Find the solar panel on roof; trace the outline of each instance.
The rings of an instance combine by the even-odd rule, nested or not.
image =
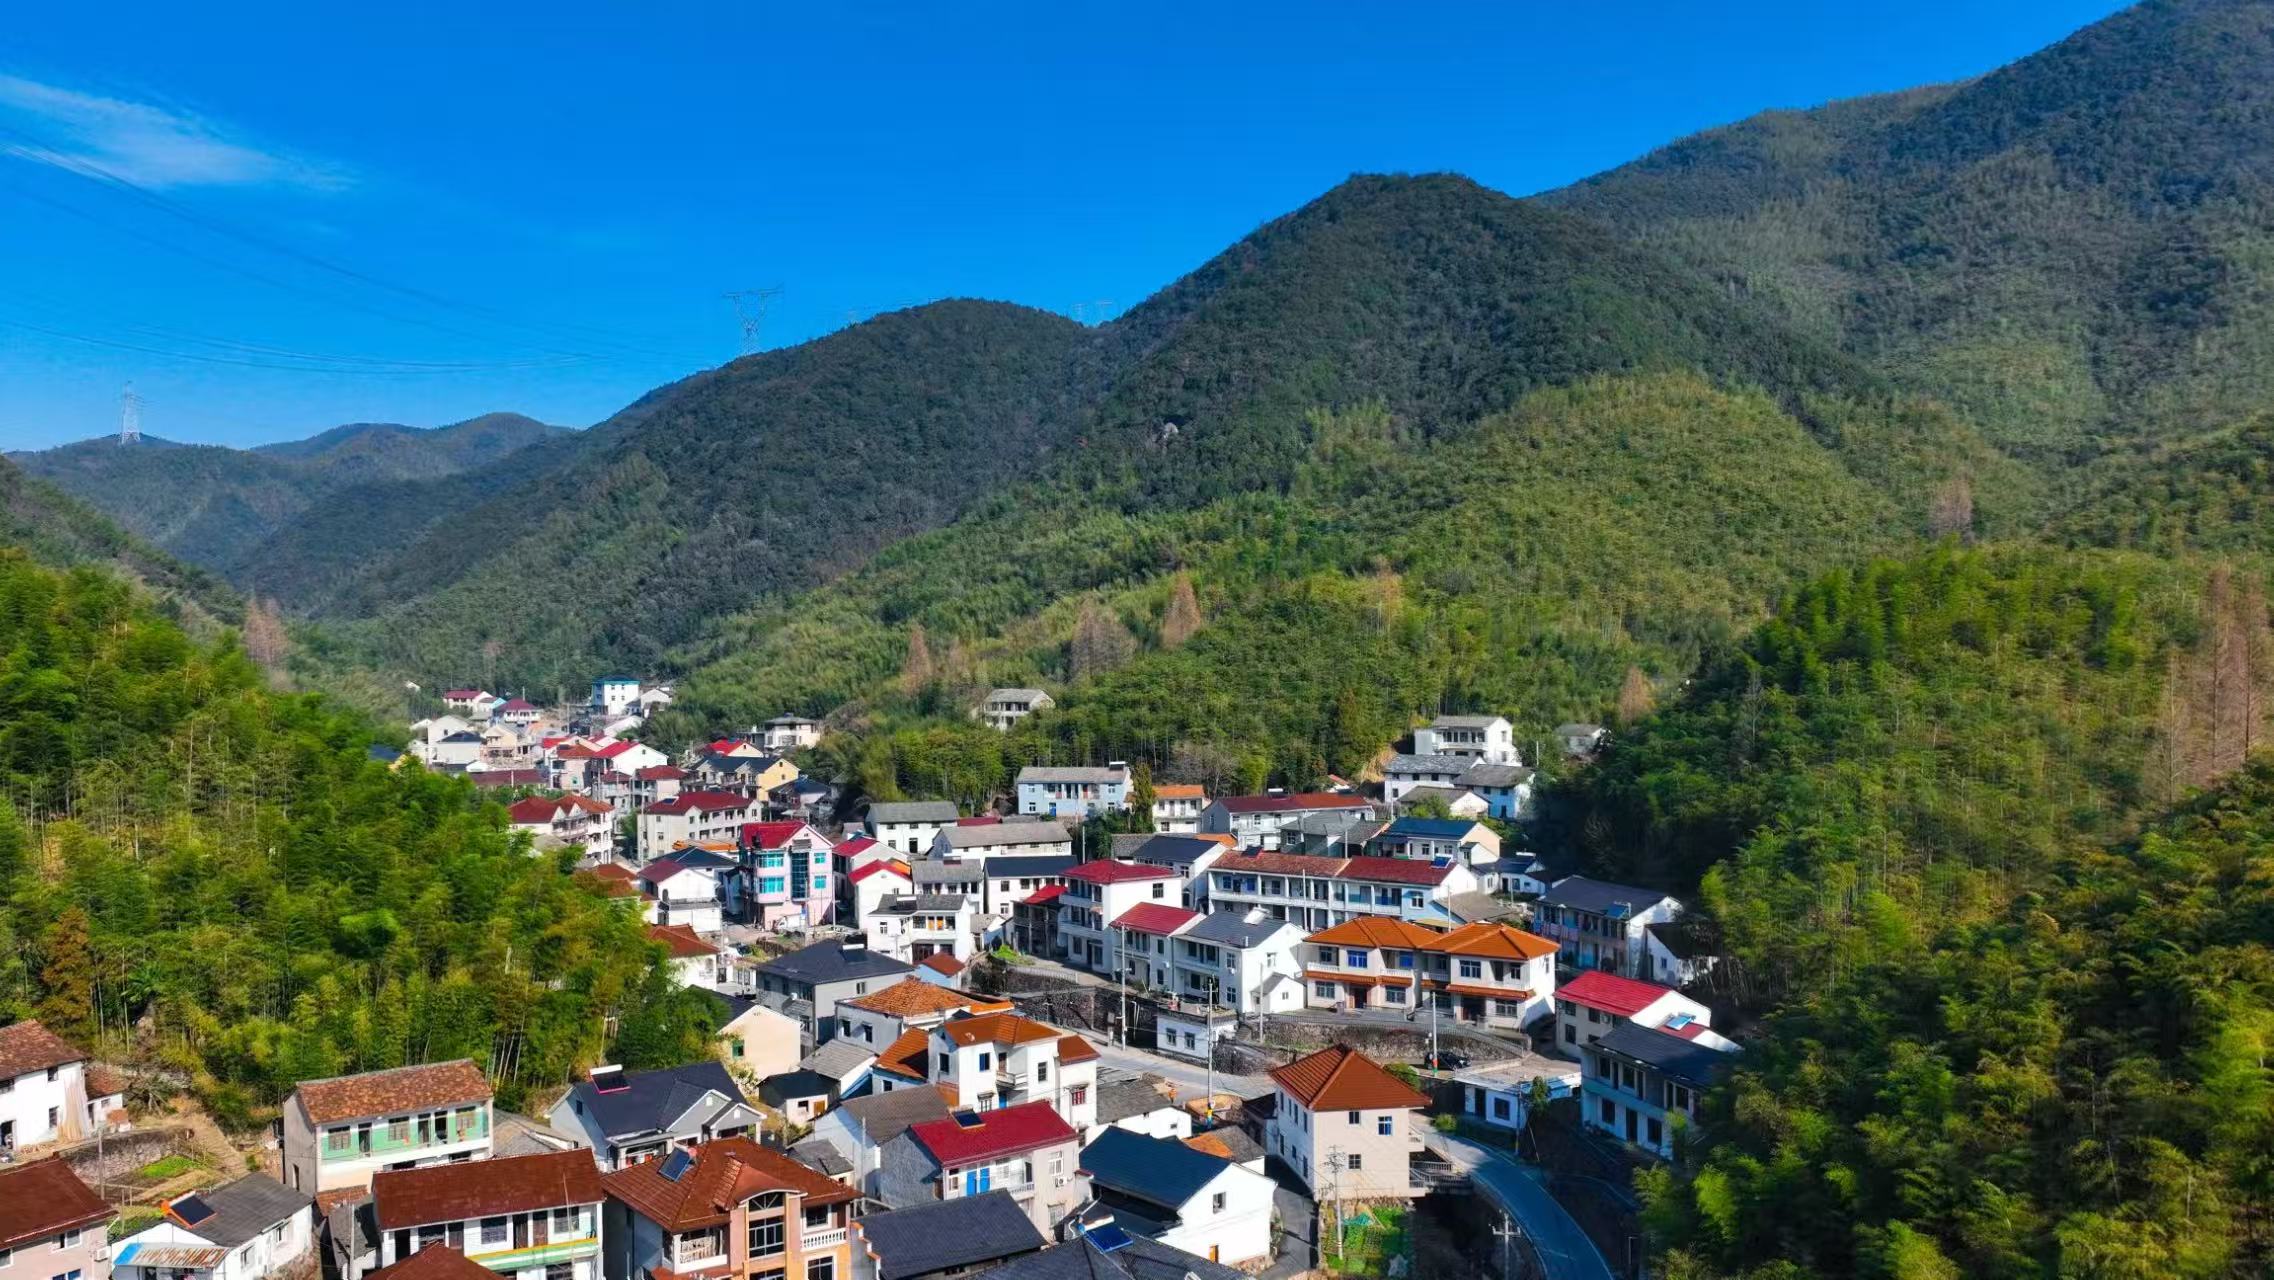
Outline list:
[[[974,1127],[983,1123],[978,1112],[971,1110],[960,1110],[953,1113],[953,1118],[959,1127]]]
[[[1085,1237],[1102,1251],[1109,1254],[1130,1246],[1132,1239],[1126,1230],[1116,1225],[1109,1224],[1089,1230]]]
[[[671,1153],[664,1163],[660,1171],[660,1176],[666,1180],[675,1183],[692,1167],[694,1160],[690,1154],[682,1149]]]
[[[177,1200],[169,1207],[169,1211],[185,1226],[194,1227],[211,1216],[214,1212],[208,1203],[199,1195],[192,1193]]]

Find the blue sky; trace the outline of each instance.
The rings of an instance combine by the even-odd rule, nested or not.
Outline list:
[[[1514,195],[1557,186],[1751,112],[1979,74],[2114,11],[2107,1],[1827,3],[1010,5],[790,7],[758,3],[309,5],[49,5],[0,45],[0,447],[34,448],[115,430],[121,384],[133,380],[150,434],[234,445],[293,438],[350,420],[435,424],[506,408],[577,426],[599,421],[650,387],[734,356],[742,337],[725,290],[781,285],[766,318],[765,346],[808,339],[875,311],[946,296],[994,297],[1092,318],[1126,309],[1254,227],[1359,171],[1457,170]]]

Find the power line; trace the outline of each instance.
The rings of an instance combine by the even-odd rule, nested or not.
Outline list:
[[[753,354],[759,350],[760,337],[766,314],[772,300],[783,292],[783,285],[777,284],[772,286],[726,292],[723,296],[733,305],[742,329],[744,355]]]

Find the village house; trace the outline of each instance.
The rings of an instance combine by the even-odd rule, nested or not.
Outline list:
[[[1112,975],[1123,969],[1116,937],[1110,923],[1141,902],[1172,904],[1181,901],[1183,887],[1175,872],[1157,865],[1102,859],[1076,865],[1066,873],[1066,891],[1060,899],[1059,935],[1068,962],[1096,973]]]
[[[637,858],[642,864],[667,855],[680,847],[711,842],[738,842],[740,829],[761,817],[757,804],[745,796],[731,792],[694,790],[646,805],[637,816]]]
[[[695,783],[706,789],[733,792],[751,797],[762,806],[773,806],[776,796],[785,794],[801,775],[796,766],[782,757],[769,754],[752,756],[703,756],[693,769]]]
[[[1056,958],[1064,953],[1064,944],[1059,933],[1061,904],[1066,889],[1062,882],[1041,888],[1014,903],[1010,921],[1006,928],[1005,939],[1015,950],[1028,955]]]
[[[1331,810],[1305,814],[1284,825],[1280,830],[1279,851],[1320,856],[1349,856],[1363,851],[1367,843],[1388,825],[1369,808],[1364,810]]]
[[[651,925],[647,929],[648,940],[663,947],[675,980],[680,986],[713,990],[732,987],[738,982],[731,952],[700,936],[687,924]]]
[[[975,907],[972,898],[953,893],[928,893],[889,896],[882,898],[858,924],[872,950],[915,965],[939,955],[966,961],[973,952]]]
[[[1125,856],[1127,860],[1165,867],[1175,872],[1182,883],[1180,905],[1203,912],[1208,911],[1206,870],[1231,848],[1229,836],[1156,834],[1139,841],[1124,855],[1117,850],[1116,856]]]
[[[713,991],[725,1011],[723,1020],[713,1039],[720,1060],[730,1068],[761,1080],[800,1067],[803,1032],[796,1019],[751,997]]]
[[[1202,810],[1200,832],[1229,835],[1240,848],[1277,849],[1280,845],[1280,834],[1283,827],[1307,814],[1337,812],[1370,813],[1372,806],[1364,797],[1341,793],[1289,793],[1276,791],[1260,795],[1218,798]]]
[[[1434,819],[1405,817],[1394,821],[1371,840],[1365,849],[1371,854],[1426,862],[1442,858],[1455,859],[1474,870],[1487,890],[1494,886],[1502,844],[1499,834],[1479,821],[1459,819]]]
[[[981,1013],[959,1012],[927,1028],[912,1028],[880,1051],[871,1078],[877,1092],[936,1085],[953,1104],[985,1111],[1032,1101],[1050,1105],[1079,1131],[1095,1125],[1098,1051],[1084,1038],[1005,1010]]]
[[[575,1149],[377,1174],[373,1179],[371,1217],[376,1229],[379,1265],[391,1266],[428,1247],[443,1246],[490,1270],[520,1277],[554,1277],[558,1280],[602,1280],[602,1193],[600,1176],[587,1152]]]
[[[1571,875],[1550,886],[1534,905],[1534,927],[1541,935],[1560,945],[1563,965],[1572,970],[1603,970],[1628,978],[1645,978],[1642,967],[1647,950],[1643,942],[1645,928],[1652,923],[1672,923],[1684,910],[1679,900],[1660,892]]]
[[[668,1158],[613,1172],[602,1179],[610,1212],[609,1273],[612,1280],[640,1277],[703,1278],[707,1280],[851,1280],[850,1213],[859,1193],[781,1153],[744,1138],[708,1142]]]
[[[952,990],[962,990],[965,976],[969,973],[972,961],[958,958],[945,952],[936,952],[929,956],[914,962],[917,977],[928,983]]]
[[[877,1181],[878,1197],[893,1209],[1008,1190],[1038,1230],[1048,1233],[1087,1200],[1087,1183],[1078,1172],[1080,1140],[1077,1130],[1046,1102],[1032,1102],[990,1110],[957,1110],[944,1118],[913,1123],[884,1149]]]
[[[1405,1198],[1418,1194],[1411,1177],[1410,1159],[1421,1143],[1413,1122],[1429,1100],[1356,1050],[1337,1044],[1270,1071],[1275,1098],[1265,1141],[1321,1202]]]
[[[1204,919],[1201,913],[1164,902],[1138,902],[1110,920],[1107,926],[1113,931],[1119,968],[1113,976],[1141,988],[1173,992],[1174,988],[1172,940]]]
[[[1522,762],[1513,737],[1513,726],[1505,717],[1477,715],[1440,715],[1430,725],[1414,731],[1414,749],[1417,754],[1452,756],[1498,764],[1518,765]]]
[[[1305,990],[1297,955],[1304,931],[1253,907],[1249,911],[1220,910],[1206,916],[1176,936],[1172,949],[1173,990],[1182,999],[1195,999],[1244,1013],[1284,1012],[1305,1007]]]
[[[1208,867],[1210,905],[1218,909],[1244,911],[1259,908],[1272,917],[1288,920],[1311,932],[1360,916],[1381,916],[1439,924],[1453,923],[1445,902],[1453,896],[1477,891],[1481,885],[1475,873],[1457,862],[1423,862],[1375,856],[1339,857],[1266,852],[1227,854]]]
[[[928,854],[941,830],[954,824],[958,817],[955,805],[948,801],[915,801],[911,802],[871,802],[863,822],[870,837],[891,849],[911,858]]]
[[[817,1121],[810,1141],[826,1144],[848,1163],[848,1183],[868,1196],[876,1197],[884,1151],[914,1123],[946,1118],[952,1110],[939,1089],[915,1086],[848,1099]]]
[[[821,740],[823,729],[821,722],[811,718],[794,715],[782,715],[766,721],[760,739],[767,751],[776,755],[815,746]]]
[[[797,1063],[798,1069],[817,1073],[833,1082],[836,1097],[840,1100],[854,1096],[865,1089],[870,1078],[876,1056],[869,1046],[859,1044],[841,1036],[816,1047]],[[798,1043],[794,1033],[789,1043]]]
[[[945,826],[935,835],[930,850],[932,859],[966,863],[981,862],[1004,856],[1074,856],[1073,838],[1066,827],[1053,819],[1030,821],[1011,821],[965,824],[960,822]]]
[[[748,823],[740,831],[745,920],[766,929],[808,928],[834,918],[833,844],[809,823],[797,819]]]
[[[572,738],[561,741],[552,748],[550,762],[557,785],[580,792],[591,789],[602,774],[609,772],[636,774],[638,770],[670,763],[660,750],[634,741],[610,737],[596,739]]]
[[[1029,766],[1021,769],[1014,782],[1018,813],[1081,820],[1127,809],[1131,772],[1127,762],[1114,761],[1103,767]]]
[[[880,990],[913,973],[911,965],[870,949],[858,937],[846,940],[820,942],[772,959],[757,968],[759,988],[806,1002],[810,1010],[809,1032],[817,1044],[835,1035],[837,1002]]]
[[[1036,712],[1055,706],[1055,702],[1045,691],[1031,688],[997,688],[990,691],[974,711],[972,716],[1000,732],[1007,732],[1019,721]]]
[[[1474,761],[1471,757],[1431,754],[1394,754],[1383,766],[1383,793],[1385,801],[1394,806],[1415,787],[1425,786],[1453,787],[1469,770]]]
[[[1479,762],[1456,782],[1454,786],[1482,799],[1486,804],[1486,816],[1501,821],[1517,821],[1530,816],[1534,771],[1519,765]]]
[[[762,1119],[724,1065],[716,1059],[671,1068],[629,1073],[614,1065],[595,1067],[554,1105],[547,1122],[555,1129],[574,1138],[603,1171],[617,1169],[696,1144],[757,1131]]]
[[[76,1141],[124,1124],[122,1086],[111,1073],[94,1068],[88,1054],[55,1034],[34,1019],[0,1028],[0,1156],[53,1142]]]
[[[1558,1052],[1575,1056],[1616,1027],[1630,1023],[1647,1027],[1668,1027],[1690,1039],[1709,1033],[1712,1016],[1710,1008],[1670,988],[1601,971],[1585,971],[1563,983],[1556,993],[1557,1024],[1553,1039]],[[1729,1043],[1716,1035],[1715,1041]]]
[[[644,898],[643,916],[650,924],[687,926],[698,934],[715,934],[723,929],[726,911],[726,880],[736,872],[736,859],[701,848],[684,848],[646,864],[634,874]]]
[[[313,1197],[290,1189],[263,1173],[250,1173],[222,1185],[177,1197],[166,1203],[160,1220],[116,1243],[110,1269],[115,1280],[256,1280],[293,1271],[315,1261],[316,1231]]]
[[[1476,793],[1454,785],[1425,784],[1408,788],[1399,800],[1391,806],[1394,814],[1409,815],[1432,803],[1442,805],[1446,813],[1455,818],[1476,819],[1491,815],[1491,805]]]
[[[1274,1184],[1268,1177],[1170,1139],[1147,1136],[1120,1128],[1107,1128],[1082,1150],[1079,1169],[1091,1182],[1095,1203],[1082,1211],[1086,1222],[1100,1209],[1110,1213],[1115,1225],[1208,1260],[1230,1265],[1270,1260],[1273,1241],[1272,1217]]]
[[[1174,1089],[1162,1076],[1109,1069],[1099,1072],[1094,1122],[1085,1128],[1085,1140],[1093,1140],[1107,1128],[1119,1128],[1150,1137],[1178,1139],[1191,1135],[1192,1114],[1173,1102]]]
[[[75,1275],[84,1280],[104,1280],[112,1274],[106,1228],[116,1212],[90,1189],[63,1158],[51,1157],[19,1164],[0,1164],[0,1270],[15,1266],[30,1280],[66,1280]]]
[[[1647,924],[1644,929],[1642,954],[1638,969],[1642,979],[1678,987],[1685,987],[1699,980],[1713,968],[1717,959],[1689,920],[1678,920]]]
[[[876,1280],[955,1280],[1001,1262],[1043,1249],[1047,1241],[1009,1191],[992,1191],[981,1195],[917,1205],[861,1217],[854,1225]]]
[[[281,1123],[282,1162],[289,1188],[315,1197],[336,1190],[367,1188],[376,1172],[488,1158],[491,1153],[492,1087],[472,1061],[463,1059],[301,1082],[283,1105]]]
[[[1454,1080],[1462,1088],[1463,1112],[1481,1123],[1512,1132],[1522,1130],[1529,1121],[1535,1081],[1544,1082],[1545,1097],[1550,1101],[1574,1096],[1582,1086],[1580,1065],[1528,1052],[1458,1072]]]
[[[473,688],[459,688],[445,691],[442,695],[442,702],[447,711],[460,713],[474,719],[489,719],[489,710],[500,702],[496,696],[484,690]]]
[[[1735,1044],[1715,1036],[1725,1048],[1686,1038],[1663,1026],[1652,1027],[1629,1021],[1609,1031],[1585,1049],[1581,1110],[1583,1123],[1662,1159],[1671,1157],[1675,1132],[1698,1122],[1704,1096],[1732,1066]]]
[[[1200,815],[1210,802],[1201,784],[1156,783],[1152,816],[1154,832],[1166,834],[1191,834],[1200,830]]]
[[[1568,723],[1557,726],[1553,732],[1565,754],[1573,758],[1584,758],[1592,755],[1601,748],[1607,739],[1609,733],[1603,726],[1587,723]]]
[[[1385,917],[1360,917],[1307,936],[1304,979],[1310,984],[1309,1007],[1316,1009],[1386,1008],[1399,1012],[1432,1008],[1437,1016],[1454,1023],[1515,1030],[1550,1012],[1556,992],[1555,947],[1551,942],[1506,924],[1480,922],[1443,930]]]
[[[909,864],[896,858],[882,858],[864,862],[848,871],[839,871],[840,901],[847,909],[842,916],[864,931],[870,918],[885,899],[913,892],[914,882]],[[873,845],[879,850],[885,846]]]
[[[654,802],[675,798],[683,789],[688,776],[686,770],[676,765],[666,763],[640,767],[631,772],[632,781],[630,790],[632,814]]]
[[[531,833],[536,849],[572,848],[581,857],[604,856],[614,851],[616,815],[611,805],[583,795],[570,793],[550,796],[530,796],[517,801],[508,808],[509,821],[515,829]]]
[[[1019,852],[1019,848],[1032,846],[1008,846],[1012,851],[983,853],[976,858],[980,874],[977,902],[980,913],[993,923],[1007,918],[1016,904],[1041,888],[1064,885],[1066,874],[1078,864],[1069,852]],[[966,856],[959,865],[969,866],[973,860]]]
[[[641,682],[634,678],[621,675],[607,675],[592,681],[589,706],[604,716],[614,717],[637,713],[640,708]]]

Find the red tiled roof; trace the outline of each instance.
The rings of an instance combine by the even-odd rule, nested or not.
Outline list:
[[[767,1191],[784,1191],[802,1196],[807,1207],[853,1200],[859,1193],[782,1154],[745,1138],[724,1138],[688,1147],[695,1161],[675,1182],[662,1177],[663,1160],[651,1160],[608,1174],[600,1180],[607,1196],[669,1231],[682,1231],[727,1221],[734,1206]],[[587,1170],[594,1168],[590,1152],[579,1151]]]
[[[0,1028],[0,1079],[12,1079],[16,1076],[87,1059],[91,1056],[47,1029],[35,1018]]]
[[[1047,1101],[1035,1101],[976,1114],[977,1122],[966,1126],[953,1117],[914,1124],[907,1130],[942,1167],[958,1167],[1057,1144],[1077,1142],[1078,1135]]]
[[[842,841],[834,847],[834,853],[845,856],[861,853],[877,845],[877,841],[866,835],[857,835],[852,838]]]
[[[372,1179],[375,1222],[385,1230],[600,1202],[606,1197],[591,1151],[577,1148],[563,1151],[374,1173]]]
[[[17,1166],[0,1168],[0,1248],[7,1248],[79,1227],[91,1226],[111,1218],[113,1212],[59,1156]]]
[[[1429,947],[1441,938],[1438,931],[1419,924],[1381,916],[1359,916],[1308,936],[1305,942],[1355,947],[1418,950]]]
[[[750,809],[754,803],[750,798],[736,793],[698,790],[685,792],[671,798],[652,802],[643,809],[643,813],[663,815],[681,814],[693,811],[718,812]]]
[[[443,1244],[429,1244],[393,1265],[365,1273],[365,1280],[493,1280],[497,1273],[467,1259],[464,1254]]]
[[[1362,808],[1370,807],[1370,802],[1360,796],[1335,793],[1286,793],[1222,798],[1217,802],[1233,813],[1261,813]]]
[[[675,959],[691,958],[715,955],[716,949],[704,941],[686,924],[669,925],[649,925],[647,932],[649,939],[663,944]]]
[[[499,712],[533,711],[539,710],[536,706],[524,699],[517,697],[508,701],[498,708]]]
[[[1132,907],[1110,922],[1111,927],[1164,935],[1169,935],[1199,920],[1202,913],[1163,903],[1146,902]]]
[[[904,879],[911,879],[911,872],[907,863],[898,859],[890,859],[867,863],[849,873],[848,879],[851,883],[858,884],[888,870]]]
[[[1065,873],[1068,878],[1099,885],[1160,879],[1174,878],[1175,874],[1172,870],[1154,865],[1103,859],[1079,864]]]
[[[1623,977],[1600,970],[1588,970],[1556,988],[1556,998],[1622,1017],[1631,1017],[1671,992],[1671,988]]]
[[[1205,789],[1198,784],[1155,784],[1155,794],[1157,799],[1205,799]]]
[[[740,830],[745,844],[752,844],[761,849],[777,849],[783,847],[800,832],[811,829],[809,823],[793,820],[747,823]],[[819,844],[825,849],[830,847],[824,838]]]
[[[466,779],[478,787],[498,787],[540,785],[546,781],[544,770],[533,768],[518,768],[514,769],[489,769],[465,774]]]
[[[1268,1074],[1282,1089],[1311,1110],[1370,1110],[1426,1107],[1429,1100],[1364,1055],[1345,1046],[1335,1045],[1273,1070]]]
[[[558,816],[563,806],[558,798],[533,796],[524,798],[509,806],[509,817],[515,824],[524,825],[551,824]]]
[[[918,967],[926,968],[951,978],[963,972],[968,966],[948,952],[936,952],[917,962]]]
[[[320,1125],[339,1121],[392,1115],[415,1110],[491,1100],[492,1088],[480,1070],[468,1059],[412,1066],[300,1083],[295,1092],[312,1122]]]
[[[1247,873],[1333,877],[1341,868],[1348,858],[1305,855],[1268,851],[1226,853],[1208,869],[1212,872],[1227,871]]]
[[[744,748],[750,745],[740,740],[732,739],[720,739],[705,745],[704,751],[711,754],[725,755]]]
[[[1065,885],[1046,885],[1020,901],[1025,905],[1046,905],[1059,899],[1065,892]]]
[[[674,780],[684,779],[688,776],[686,770],[672,764],[663,764],[643,767],[635,771],[634,778],[639,781]]]
[[[1343,868],[1337,873],[1337,878],[1354,879],[1416,885],[1436,885],[1448,877],[1456,864],[1449,862],[1442,866],[1419,860],[1371,856],[1346,858]]]
[[[961,827],[973,827],[999,825],[1004,821],[999,815],[989,814],[962,816],[955,820],[954,825]]]
[[[485,691],[473,689],[454,689],[443,692],[442,697],[446,700],[462,701],[480,697],[490,696]]]

